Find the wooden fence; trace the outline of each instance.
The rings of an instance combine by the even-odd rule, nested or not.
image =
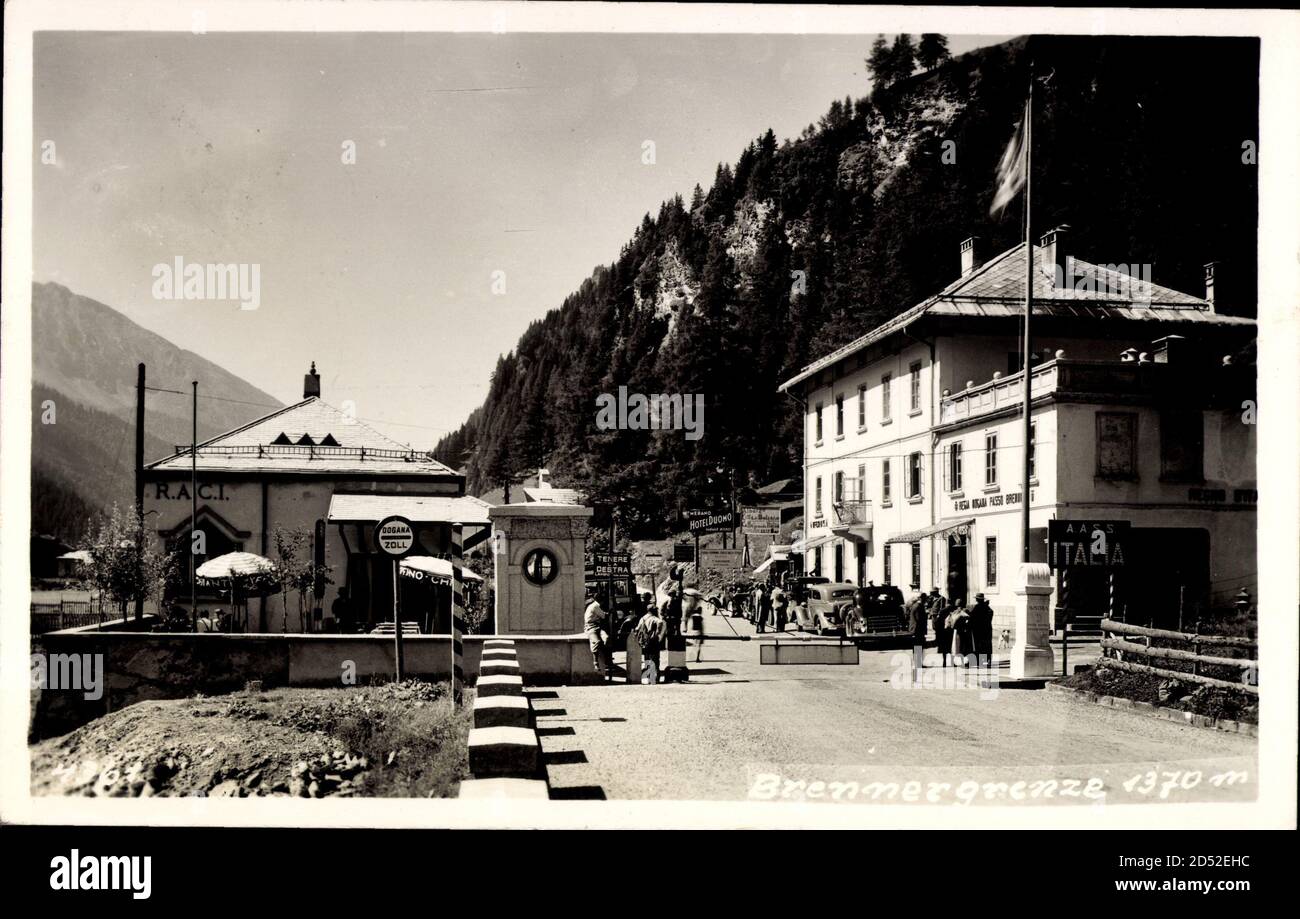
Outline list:
[[[68,628],[75,628],[102,623],[107,617],[102,597],[89,600],[61,600],[57,603],[32,603],[30,607],[30,634],[37,635]],[[110,604],[108,611],[114,618],[117,614],[115,605]]]
[[[1243,637],[1181,632],[1143,627],[1105,619],[1101,623],[1103,634],[1101,642],[1105,665],[1132,672],[1148,673],[1172,679],[1257,694],[1258,661],[1254,659],[1257,646],[1257,639]],[[1240,671],[1239,679],[1234,680],[1208,675],[1202,672],[1206,668]],[[1152,640],[1190,645],[1191,649],[1155,646]],[[1135,657],[1162,662],[1164,666],[1135,662],[1128,657]],[[1219,654],[1203,654],[1201,650],[1207,646],[1213,649],[1221,649]],[[1234,652],[1248,653],[1250,657],[1231,657],[1222,655]],[[1190,665],[1190,670],[1171,669],[1181,665]]]

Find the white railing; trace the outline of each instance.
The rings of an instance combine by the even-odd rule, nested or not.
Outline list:
[[[1012,375],[994,379],[945,398],[940,404],[940,424],[946,424],[984,415],[1021,403],[1023,399],[1022,380],[1023,374],[1018,372]],[[1034,368],[1031,378],[1031,397],[1048,393],[1056,389],[1058,380],[1058,369],[1056,360]]]

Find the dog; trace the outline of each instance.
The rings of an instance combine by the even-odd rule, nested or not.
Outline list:
[[[1011,630],[1007,629],[1003,629],[1001,632],[998,645],[998,649],[1008,649],[1011,645]]]

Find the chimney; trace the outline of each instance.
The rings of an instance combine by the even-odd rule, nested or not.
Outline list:
[[[982,262],[981,241],[979,237],[971,237],[960,243],[961,275],[966,276],[979,267]]]
[[[310,372],[304,376],[304,381],[303,398],[320,397],[321,392],[320,381],[320,377],[316,370],[314,360],[311,364]]]
[[[1205,298],[1214,308],[1215,304],[1215,278],[1217,269],[1219,262],[1210,262],[1205,265]]]
[[[1046,232],[1040,239],[1040,247],[1045,250],[1045,259],[1044,270],[1053,271],[1054,286],[1058,288],[1073,288],[1073,278],[1067,272],[1070,256],[1068,239],[1070,228],[1068,224],[1063,224]]]

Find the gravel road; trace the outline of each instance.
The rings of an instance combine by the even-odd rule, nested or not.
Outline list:
[[[828,781],[856,778],[886,781],[973,776],[981,781],[1107,773],[1108,788],[1156,763],[1243,763],[1254,777],[1255,740],[1194,728],[1088,704],[1044,690],[956,688],[957,670],[926,670],[929,686],[904,689],[898,650],[863,650],[858,666],[761,665],[758,641],[706,641],[702,663],[694,663],[694,647],[687,652],[692,676],[688,684],[563,687],[536,691],[534,701],[554,796],[575,798],[744,800],[756,796],[756,776],[773,774]],[[706,635],[754,635],[745,620],[706,616]],[[1071,650],[1071,663],[1097,655],[1092,652]],[[943,674],[950,680],[947,688],[936,684]]]

